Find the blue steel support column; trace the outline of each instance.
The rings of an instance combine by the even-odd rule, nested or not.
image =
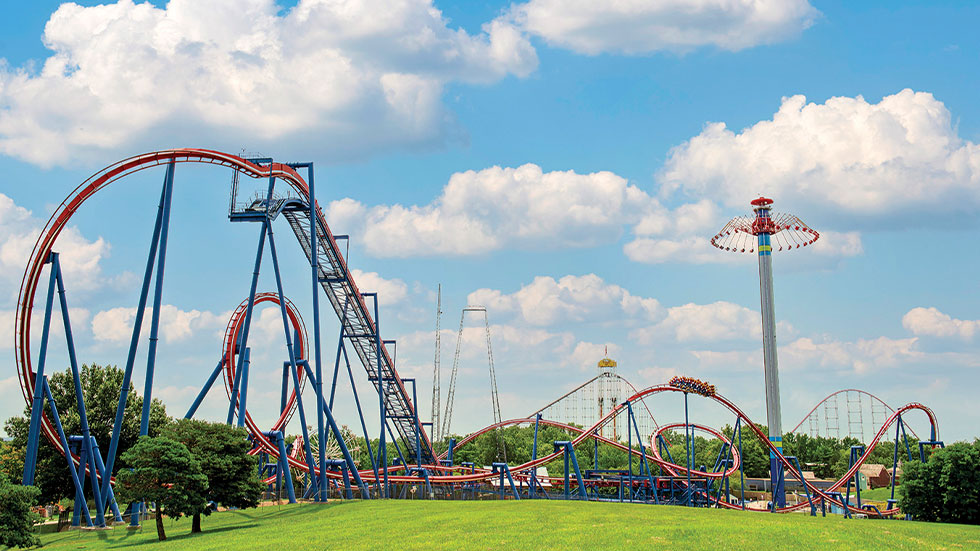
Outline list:
[[[598,435],[598,431],[593,431],[594,454],[593,457],[593,468],[598,471],[599,467],[599,460],[598,447],[599,441],[597,437]]]
[[[319,262],[317,240],[317,224],[315,184],[313,162],[307,165],[309,194],[310,242],[311,251],[312,297],[315,372],[314,383],[318,404],[323,401],[323,389],[319,309]],[[323,463],[326,452],[326,430],[322,408],[318,407],[317,414],[318,456],[321,462],[321,476],[317,479],[319,492],[316,498],[320,501],[326,501],[328,488],[326,477],[323,471]]]
[[[239,405],[239,412],[237,426],[241,428],[245,426],[245,421],[247,409],[247,395],[249,375],[250,357],[250,348],[245,348],[241,355],[242,360],[240,372],[241,376],[238,399]]]
[[[343,456],[349,467],[351,474],[359,488],[363,499],[370,499],[370,494],[362,479],[350,454],[342,435],[330,410],[321,395],[320,407],[323,411],[328,422],[330,429],[337,440]],[[308,362],[304,360],[302,363],[309,378],[313,378],[313,373]]]
[[[344,346],[345,330],[344,322],[342,321],[340,325],[340,334],[338,340],[338,344],[332,381],[330,392],[329,407],[333,410],[336,389],[341,357],[342,353],[346,359],[346,351]],[[345,297],[345,301],[344,306],[342,320],[346,320],[347,310],[349,303],[349,297]]]
[[[584,483],[578,464],[574,448],[571,441],[554,441],[554,451],[557,452],[561,447],[564,451],[565,481],[565,486],[564,491],[566,500],[570,498],[570,481],[569,460],[574,471],[578,487],[577,491],[580,497],[587,498]]]
[[[740,477],[740,499],[742,510],[745,510],[744,481],[744,463],[740,467],[739,471]],[[738,436],[739,454],[740,458],[744,458],[742,451],[741,417],[738,417],[736,423],[736,429],[738,432]]]
[[[52,268],[56,273],[56,280],[64,325],[70,364],[73,377],[76,396],[76,401],[80,419],[80,425],[88,456],[93,458],[93,451],[90,436],[90,431],[86,413],[82,388],[71,328],[68,306],[58,256],[53,254],[52,263]],[[97,526],[101,527],[105,526],[104,513],[104,504],[93,462],[90,471],[97,516],[95,522]]]
[[[243,361],[246,348],[255,298],[263,251],[267,233],[271,231],[270,223],[267,217],[263,220],[258,242],[248,301],[243,329],[237,344],[237,351],[239,355],[239,365]],[[227,424],[231,424],[233,417],[234,409],[238,402],[239,384],[242,370],[237,370],[227,417]],[[270,172],[268,191],[266,201],[267,209],[273,195],[275,180],[271,168],[272,159],[263,159],[269,162]],[[244,411],[240,408],[239,413],[240,417],[244,415]]]
[[[247,341],[254,304],[258,280],[266,236],[268,229],[268,221],[263,221],[258,242],[248,302],[246,309],[245,319],[238,347],[239,359],[243,359],[244,351],[247,346]],[[241,370],[237,370],[226,423],[231,425],[235,408],[237,404],[238,388],[241,375]]]
[[[35,377],[35,386],[32,400],[31,417],[29,429],[22,484],[26,486],[34,484],[37,450],[39,443],[40,420],[43,413],[43,384],[46,380],[44,372],[54,294],[57,276],[53,260],[58,253],[52,253],[49,257],[48,261],[51,265],[48,291],[46,297],[46,305],[40,345],[38,366]]]
[[[106,474],[105,464],[102,459],[100,451],[94,435],[92,438],[93,456],[95,462],[95,466],[98,471],[99,476],[104,479],[110,478]],[[106,499],[109,503],[116,522],[123,522],[123,520],[116,502],[114,492],[111,485],[110,485],[107,492]]]
[[[693,457],[692,444],[693,430],[690,430],[688,403],[688,393],[684,391],[685,423],[686,466],[687,489],[686,496],[687,506],[692,506],[692,501],[693,493],[691,485],[691,470],[693,467]]]
[[[888,501],[888,508],[891,508],[892,502],[894,501],[896,474],[898,462],[899,434],[902,422],[901,415],[900,413],[897,418],[894,448],[893,466],[892,475],[890,497]]]
[[[278,463],[281,476],[284,480],[288,498],[290,503],[296,503],[295,492],[284,442],[284,434],[280,431],[271,431],[265,434],[275,439],[279,454],[279,459]]]
[[[231,393],[228,414],[227,412],[226,424],[231,425],[234,419],[234,417],[238,404],[238,399],[240,392],[240,384],[243,370],[240,368],[236,370]],[[240,361],[244,359],[244,350],[239,356]]]
[[[777,354],[775,329],[774,298],[771,256],[771,231],[772,227],[770,203],[763,202],[755,206],[756,216],[754,227],[758,229],[758,251],[764,358],[767,416],[769,439],[781,455],[782,447],[782,437]],[[770,452],[770,471],[774,505],[781,507],[785,506],[785,491],[782,473],[782,464],[775,453]]]
[[[85,502],[84,491],[84,470],[80,481],[70,450],[69,443],[64,432],[58,411],[47,381],[46,376],[41,382],[44,394],[47,398],[48,403],[51,409],[54,422],[62,446],[65,451],[65,456],[68,463],[68,468],[76,491],[75,496],[75,503],[81,503]],[[87,525],[92,525],[92,520],[88,509],[86,506],[83,510]],[[80,466],[84,469],[84,464]]]
[[[385,393],[385,381],[382,366],[382,356],[383,346],[380,334],[378,294],[374,293],[374,313],[375,331],[377,354],[377,366],[379,387],[380,407],[381,424],[382,426],[380,444],[379,446],[381,455],[380,467],[383,471],[382,475],[384,487],[384,496],[390,498],[388,474],[388,459],[384,428],[387,424]]]
[[[542,417],[542,413],[537,413],[535,416],[535,421],[531,461],[536,460],[539,427],[539,423]],[[536,468],[531,469],[529,481],[529,498],[534,499],[534,486],[537,482],[536,475]]]
[[[567,500],[570,498],[570,483],[569,462],[568,451],[566,446],[563,453],[564,465],[564,499]]]
[[[302,400],[302,394],[300,390],[298,375],[298,371],[294,363],[290,366],[294,388],[296,388],[297,405],[299,410],[304,444],[304,450],[307,460],[307,465],[309,469],[309,475],[313,478],[314,485],[318,485],[318,475],[316,474],[317,464],[311,450],[305,412]],[[323,457],[321,456],[320,466],[321,476],[325,476],[323,473]]]
[[[310,450],[305,413],[302,403],[302,398],[299,384],[296,355],[292,338],[283,290],[276,246],[274,239],[274,233],[269,222],[265,222],[268,227],[267,233],[279,300],[278,300],[280,308],[289,359],[289,368],[291,372],[299,410],[305,449],[311,476],[316,477],[315,470],[315,461]],[[240,411],[240,422],[243,415]]]
[[[379,458],[379,468],[382,472],[380,477],[377,481],[378,488],[383,497],[389,497],[388,486],[388,466],[385,434],[386,418],[386,407],[384,391],[385,382],[382,367],[382,345],[380,333],[378,298],[377,293],[362,293],[362,296],[371,296],[374,300],[374,324],[376,345],[377,367],[379,401],[380,423]]]
[[[408,466],[405,458],[401,451],[396,438],[391,428],[390,424],[386,423],[387,432],[391,439],[394,445],[401,465],[407,468]]]
[[[633,478],[632,461],[633,456],[632,449],[632,441],[631,418],[627,416],[628,449],[628,489],[629,501],[632,502],[633,498],[633,491],[632,476]],[[626,403],[628,407],[631,407],[628,401]]]
[[[213,385],[216,379],[219,375],[224,362],[223,358],[218,361],[218,362],[206,383],[199,394],[195,399],[188,411],[185,415],[185,419],[189,419],[193,417],[205,397]]]
[[[377,481],[379,474],[378,465],[374,457],[369,436],[360,403],[349,360],[344,349],[344,356],[347,370],[355,403],[363,433],[368,454],[371,459],[373,472]],[[329,408],[331,412],[333,408]]]
[[[415,448],[417,463],[417,465],[420,469],[422,464],[421,449],[421,442],[420,440],[422,432],[422,428],[420,420],[418,416],[418,407],[413,408],[415,422],[417,430],[416,433],[416,448]],[[417,406],[418,403],[417,398],[416,382],[414,378],[411,380],[413,388],[412,390],[413,394],[413,404]]]
[[[167,178],[165,177],[161,192],[156,219],[139,299],[127,359],[120,391],[120,395],[106,462],[107,472],[113,472],[121,431],[125,409],[128,399],[128,394],[135,362],[138,345],[143,319],[160,238],[161,228],[168,196],[167,191]],[[109,480],[103,480],[103,489],[108,490]]]
[[[79,470],[81,473],[81,499],[77,499],[74,503],[74,507],[72,515],[72,526],[80,526],[81,510],[87,510],[87,501],[84,496],[84,490],[86,481],[85,474],[88,464],[87,453],[84,446],[79,446],[78,454],[79,458]],[[87,526],[92,527],[93,525],[90,513],[85,515]]]
[[[290,375],[289,366],[289,362],[284,362],[282,373],[282,381],[280,399],[281,397],[280,406],[280,412],[285,410],[288,400],[288,383]]]
[[[154,372],[156,351],[158,339],[160,310],[162,297],[162,289],[164,276],[169,224],[173,187],[175,162],[171,161],[167,169],[165,186],[166,190],[166,198],[162,222],[155,278],[155,284],[147,362],[147,367],[144,388],[140,435],[147,435],[152,397],[152,387]]]
[[[641,476],[645,470],[648,482],[651,486],[651,490],[654,496],[654,502],[659,505],[659,493],[652,475],[652,471],[647,462],[647,457],[645,451],[645,447],[642,440],[638,424],[636,420],[630,402],[629,409],[629,414],[631,423],[635,432],[640,449],[641,457]]]

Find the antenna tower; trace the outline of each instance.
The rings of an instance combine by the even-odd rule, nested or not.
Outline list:
[[[441,440],[440,425],[440,402],[441,394],[440,381],[441,359],[441,340],[440,323],[442,311],[441,308],[441,284],[438,284],[438,290],[435,338],[434,367],[433,370],[433,387],[431,411],[431,421],[432,441],[435,442]]]

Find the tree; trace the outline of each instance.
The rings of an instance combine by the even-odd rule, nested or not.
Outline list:
[[[227,507],[248,508],[257,507],[264,485],[256,478],[257,458],[248,454],[252,446],[248,439],[248,432],[243,428],[238,428],[222,423],[212,423],[198,420],[182,419],[166,427],[162,432],[164,436],[185,445],[200,465],[202,471],[208,482],[207,499]],[[201,532],[201,512],[193,512],[192,532]],[[208,516],[212,509],[208,507],[202,512]]]
[[[11,547],[29,547],[39,545],[40,541],[33,528],[40,518],[32,509],[37,503],[37,499],[40,492],[36,487],[11,484],[4,474],[0,472],[0,545]]]
[[[95,437],[104,461],[109,448],[124,371],[115,366],[92,364],[81,366],[80,375],[91,436]],[[41,490],[40,503],[55,503],[64,498],[75,498],[75,489],[68,473],[66,459],[42,436],[38,449],[35,485]],[[77,408],[73,378],[70,369],[50,375],[49,384],[67,437],[81,433],[80,418]],[[130,384],[120,437],[114,474],[127,467],[121,455],[136,443],[140,430],[140,422],[143,399]],[[11,443],[19,452],[22,459],[26,450],[31,409],[27,407],[23,416],[9,418],[5,424],[5,430],[12,439]],[[164,406],[158,399],[152,399],[150,411],[149,436],[156,436],[160,428],[170,421]],[[50,417],[50,409],[46,407],[46,412]]]
[[[972,444],[960,442],[943,449],[935,450],[925,463],[907,462],[903,464],[903,481],[900,487],[900,508],[917,520],[974,524],[980,524],[980,439]]]
[[[202,472],[200,464],[182,443],[163,437],[142,436],[122,457],[134,470],[122,470],[117,477],[118,493],[128,501],[141,501],[155,502],[155,515],[158,538],[161,542],[166,539],[162,517],[164,513],[172,518],[200,513],[207,508],[208,479]]]
[[[770,474],[770,463],[769,450],[762,443],[750,428],[743,425],[741,429],[742,450],[742,469],[746,477],[757,478],[767,478]],[[733,446],[738,450],[738,435],[734,433],[734,427],[727,425],[721,432],[733,442]],[[756,425],[764,434],[768,434],[768,428],[761,425]]]
[[[24,449],[16,447],[12,442],[0,440],[0,476],[5,476],[9,480],[21,480],[24,467]]]

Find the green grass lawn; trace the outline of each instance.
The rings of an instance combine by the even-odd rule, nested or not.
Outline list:
[[[188,550],[313,549],[502,549],[618,549],[630,547],[668,549],[807,549],[980,549],[980,527],[923,523],[891,520],[845,519],[835,516],[813,518],[802,514],[777,514],[632,504],[526,500],[473,502],[429,501],[354,501],[326,505],[304,504],[217,513],[202,520],[204,533],[190,535],[191,519],[165,520],[168,541],[158,543],[152,518],[141,530],[128,530],[122,526],[106,531],[76,531],[42,535],[43,549],[115,549],[134,546],[144,549]]]
[[[862,490],[861,493],[862,501],[872,500],[877,501],[885,501],[891,497],[891,487],[884,487],[868,490]],[[899,487],[895,487],[895,499],[898,499],[900,495],[900,491]],[[852,488],[852,494],[855,492]]]

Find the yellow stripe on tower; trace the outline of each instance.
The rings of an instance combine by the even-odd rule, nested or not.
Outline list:
[[[771,252],[771,250],[772,250],[770,245],[762,245],[760,246],[759,247],[759,252]]]

